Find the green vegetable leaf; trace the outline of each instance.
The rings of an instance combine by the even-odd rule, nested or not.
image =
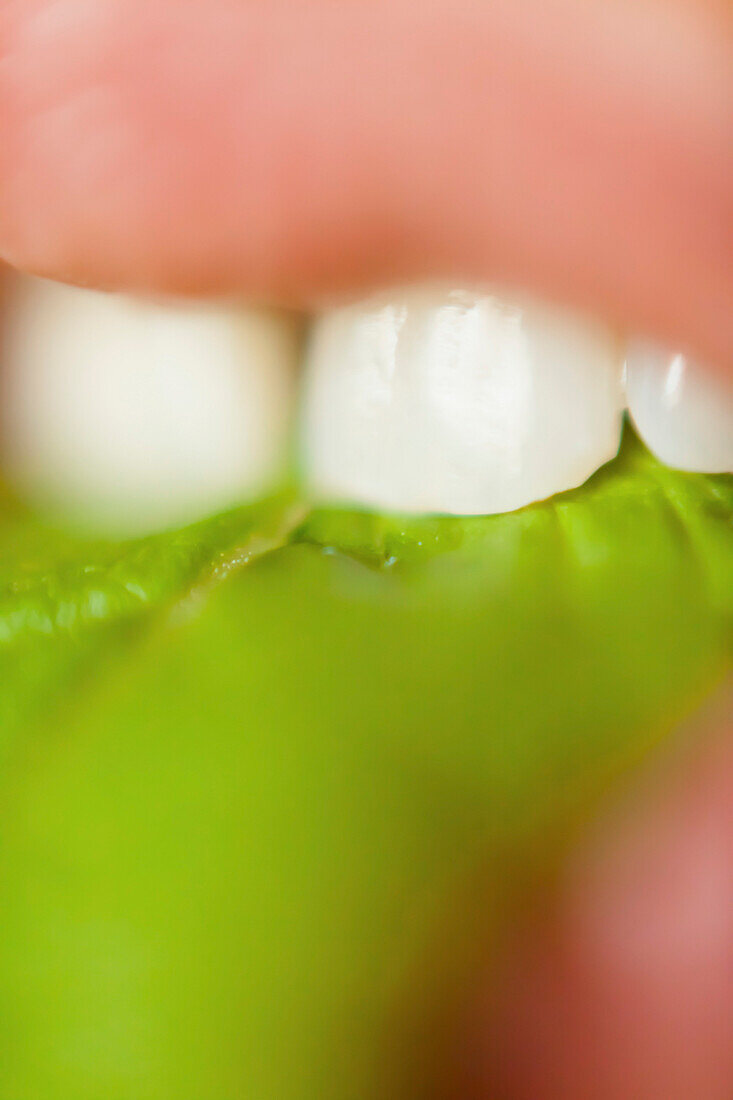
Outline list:
[[[79,677],[92,671],[121,645],[138,636],[152,618],[182,598],[193,586],[223,576],[234,564],[245,564],[283,542],[304,511],[288,494],[177,531],[127,542],[93,541],[46,526],[7,495],[0,498],[0,732],[0,760],[9,747],[14,733],[59,695],[79,689]]]
[[[54,536],[10,508],[0,527],[3,597],[0,624],[4,761],[0,893],[3,915],[0,960],[0,1095],[19,1100],[234,1100],[347,1100],[400,1095],[399,1072],[433,1002],[471,965],[469,943],[501,916],[505,860],[526,860],[720,681],[729,668],[733,599],[732,479],[677,473],[660,466],[628,432],[619,458],[577,491],[502,517],[404,519],[333,509],[306,510],[285,497],[180,532],[114,547]]]

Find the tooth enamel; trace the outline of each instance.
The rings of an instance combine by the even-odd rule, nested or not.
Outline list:
[[[8,305],[2,372],[2,465],[16,484],[45,504],[72,509],[107,526],[127,531],[148,530],[188,521],[238,502],[267,486],[281,469],[288,431],[296,352],[294,323],[274,314],[211,304],[159,304],[63,286],[36,278],[17,281]]]
[[[710,472],[733,472],[733,386],[716,376],[712,370],[704,368],[682,355],[668,352],[644,341],[635,341],[628,349],[626,367],[626,386],[629,411],[639,433],[651,451],[662,461],[671,466],[691,471]]]
[[[618,452],[623,406],[621,359],[614,338],[599,326],[537,303],[511,304],[487,294],[417,288],[330,311],[317,320],[307,353],[304,396],[303,465],[312,490],[320,497],[409,512],[432,511],[466,514],[508,511],[578,485]]]

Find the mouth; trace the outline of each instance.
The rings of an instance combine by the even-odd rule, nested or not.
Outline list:
[[[544,307],[471,292],[416,290],[333,309],[317,322],[301,369],[296,487],[272,492],[278,477],[287,480],[297,345],[290,319],[245,320],[227,308],[144,306],[44,283],[29,283],[17,300],[6,351],[5,466],[14,488],[0,503],[0,725],[5,732],[7,834],[0,856],[0,876],[13,884],[0,951],[3,997],[15,1007],[0,1063],[14,1065],[24,1028],[37,1036],[42,1064],[60,1081],[57,1051],[74,1048],[99,1077],[80,1089],[126,1080],[149,1058],[170,1095],[234,1096],[245,1059],[254,1096],[301,1097],[297,1067],[327,1051],[319,1095],[377,1095],[378,1068],[363,1068],[416,956],[431,948],[445,902],[491,851],[529,851],[587,807],[600,789],[659,739],[725,677],[730,667],[733,562],[730,392],[686,360],[637,343],[626,352],[604,327]],[[101,538],[57,522],[62,510],[127,532]],[[101,973],[89,936],[120,972]],[[86,1057],[102,1027],[109,1058]],[[28,923],[29,897],[45,899]],[[256,501],[199,518],[246,497]],[[241,1036],[265,1055],[242,1053]]]

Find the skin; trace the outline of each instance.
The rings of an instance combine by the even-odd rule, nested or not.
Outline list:
[[[106,5],[79,0],[6,0],[0,12],[0,255],[19,267],[85,284],[185,293],[237,293],[308,306],[366,284],[435,274],[516,283],[596,311],[624,329],[646,331],[693,352],[725,372],[733,362],[733,142],[733,25],[726,5],[714,3],[437,0],[417,7],[413,0],[240,0],[111,0]],[[504,995],[488,1004],[480,986],[462,1025],[458,1059],[476,1096],[626,1100],[631,1095],[724,1100],[733,1075],[729,1044],[719,1022],[733,1017],[733,818],[729,699],[705,723],[702,752],[677,755],[584,843],[507,956]]]
[[[0,162],[0,255],[17,265],[80,283],[193,292],[232,291],[305,305],[360,284],[436,274],[520,283],[599,311],[617,325],[658,333],[724,366],[733,360],[733,271],[729,258],[733,241],[731,12],[716,4],[567,0],[436,0],[420,6],[409,0],[115,0],[100,5],[84,0],[6,0],[0,11],[0,112],[4,125]]]
[[[733,943],[733,742],[730,735],[731,694],[721,696],[683,732],[670,751],[606,809],[562,869],[558,885],[532,905],[504,956],[499,996],[485,981],[460,1036],[461,1065],[471,1067],[461,1083],[468,1097],[619,1100],[632,1096],[687,1100],[692,1097],[725,1100],[733,1077],[733,1053],[729,1039]]]

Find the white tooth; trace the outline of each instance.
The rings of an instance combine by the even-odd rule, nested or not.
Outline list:
[[[671,466],[692,471],[711,472],[733,472],[733,387],[709,369],[704,368],[682,355],[669,352],[643,341],[636,341],[629,346],[626,367],[626,386],[629,411],[639,433],[651,451],[662,461]]]
[[[308,351],[305,378],[303,464],[310,484],[317,496],[403,511],[433,511],[463,514],[508,511],[578,485],[619,450],[623,408],[622,363],[614,338],[593,323],[535,303],[508,303],[490,294],[417,288],[324,313],[315,326]]]
[[[14,482],[44,504],[78,512],[84,517],[123,532],[154,529],[191,520],[247,498],[274,480],[282,464],[293,388],[296,342],[293,324],[277,315],[212,304],[159,304],[63,286],[40,279],[19,280],[9,301],[3,359],[2,462]]]

